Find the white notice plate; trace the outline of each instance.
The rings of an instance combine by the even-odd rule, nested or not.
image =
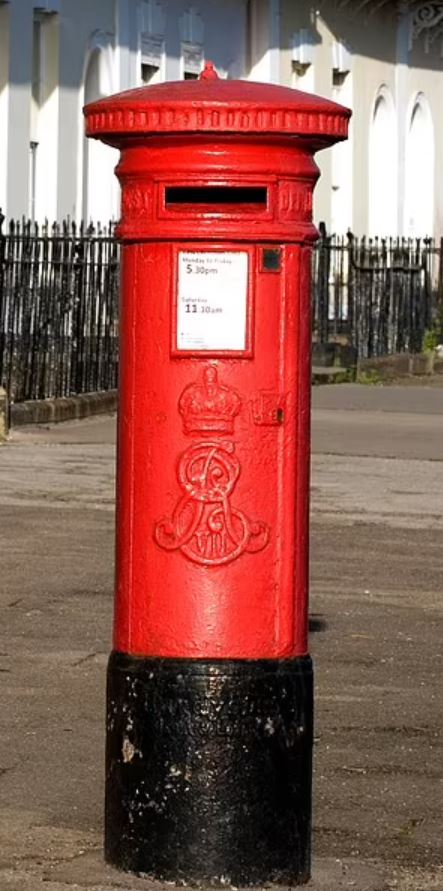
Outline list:
[[[248,253],[244,251],[219,252],[199,251],[181,251],[178,255],[177,341],[177,350],[242,351],[246,349],[247,293],[248,285]]]

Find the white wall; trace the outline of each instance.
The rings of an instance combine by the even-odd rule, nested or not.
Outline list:
[[[405,170],[404,233],[410,237],[432,236],[434,220],[434,190],[435,162],[434,131],[431,114],[428,103],[423,95],[419,94],[412,102],[408,115],[406,134]]]
[[[307,1],[280,0],[281,27],[280,36],[280,81],[289,86],[308,90],[350,106],[353,111],[349,142],[316,156],[322,175],[315,192],[314,215],[316,221],[325,220],[329,229],[344,234],[349,225],[356,234],[405,234],[405,200],[411,205],[411,188],[415,190],[415,203],[421,201],[422,209],[413,213],[422,226],[431,214],[430,200],[424,196],[433,193],[432,232],[437,237],[443,233],[443,187],[435,171],[436,160],[443,154],[443,116],[441,112],[441,87],[443,68],[440,41],[428,41],[427,50],[423,35],[411,41],[411,5],[396,9],[393,4],[378,10],[374,4],[366,4],[364,8],[351,0],[341,6],[333,0],[324,0],[317,8]],[[423,136],[409,134],[414,97],[421,94],[427,104],[433,132],[429,128],[425,147]],[[310,48],[312,62],[299,77],[294,76],[293,55],[294,36],[302,32]],[[334,55],[338,44],[342,44],[349,53],[350,72],[339,87],[333,81]],[[411,162],[411,152],[417,154],[420,140],[423,170],[417,171],[417,161]],[[384,93],[387,105],[379,107],[374,120],[376,99]],[[408,195],[406,183],[414,166],[416,170]],[[431,170],[434,178],[431,190]]]
[[[373,236],[379,235],[386,236],[396,235],[397,230],[397,163],[398,153],[396,119],[396,115],[393,97],[387,87],[383,85],[378,91],[374,103],[370,120],[369,129],[369,217],[368,235]]]
[[[7,196],[7,170],[8,148],[8,116],[9,94],[9,5],[0,5],[0,120],[2,123],[0,127],[0,209],[6,210]]]
[[[55,137],[58,128],[59,94],[58,72],[59,64],[59,25],[58,16],[44,16],[41,25],[41,82],[40,103],[37,114],[36,129],[35,136],[38,142],[36,160],[35,215],[36,219],[41,219],[55,220],[57,215],[57,199],[58,181],[57,174],[58,152],[58,142]]]
[[[85,138],[84,132],[80,131],[80,139],[78,179],[82,192],[78,199],[78,205],[81,209],[81,218],[87,223],[105,223],[119,216],[119,193],[118,184],[114,174],[114,169],[118,161],[119,152],[99,141]],[[88,54],[84,78],[84,84],[82,96],[82,106],[111,94],[116,90],[113,77],[114,51],[111,46],[96,41]]]
[[[249,7],[249,32],[250,60],[249,79],[260,82],[278,83],[280,79],[280,5],[278,0],[253,0]]]
[[[331,213],[330,226],[331,232],[342,234],[353,228],[353,183],[352,170],[354,126],[351,118],[348,139],[333,146],[331,150]],[[332,95],[333,100],[347,107],[353,107],[353,81],[352,72],[343,73],[343,82],[333,88]]]
[[[246,75],[246,0],[167,0],[52,0],[39,5],[59,9],[59,14],[41,17],[41,86],[38,103],[32,97],[34,0],[12,0],[6,5],[0,4],[0,112],[5,123],[0,130],[0,199],[9,216],[27,215],[31,205],[30,142],[38,143],[35,156],[35,214],[37,219],[66,217],[104,222],[118,214],[118,186],[113,173],[118,153],[103,145],[84,138],[82,108],[84,103],[123,90],[140,86],[143,42],[159,46],[161,51],[161,70],[156,79],[179,79],[184,75],[185,59],[197,59],[197,72],[208,57],[213,60],[223,76],[237,77]]]
[[[399,18],[388,10],[356,12],[357,3],[341,7],[333,0],[323,0],[318,12],[308,0],[161,0],[51,0],[39,4],[59,12],[42,18],[42,62],[40,103],[32,112],[32,62],[34,6],[39,0],[13,0],[0,4],[0,202],[9,217],[28,213],[30,204],[30,140],[37,140],[35,210],[38,219],[68,216],[105,221],[118,213],[118,187],[112,172],[117,155],[109,148],[84,140],[82,106],[85,101],[140,85],[143,53],[160,64],[155,80],[182,78],[186,58],[197,65],[211,58],[223,76],[272,81],[315,92],[353,107],[350,141],[318,156],[322,177],[316,191],[315,216],[339,233],[351,227],[356,234],[417,232],[424,225],[437,236],[443,233],[443,187],[434,167],[443,152],[443,117],[441,113],[441,78],[443,63],[437,42],[411,41],[410,19],[404,8]],[[293,66],[294,34],[302,29],[310,35],[312,60],[298,77]],[[349,72],[340,83],[332,77],[338,44],[349,52]],[[421,105],[414,118],[414,104],[419,95]]]
[[[60,219],[68,215],[78,221],[82,218],[84,193],[82,180],[84,156],[83,152],[84,138],[84,125],[82,113],[85,79],[88,62],[91,53],[97,45],[103,48],[114,45],[114,0],[94,0],[93,4],[85,0],[78,0],[75,4],[70,0],[63,0],[59,26],[60,42],[60,54],[59,73],[60,93],[58,131],[57,137],[59,149],[58,156],[58,188],[57,217]]]
[[[33,26],[33,10],[31,0],[15,0],[9,6],[9,55],[8,76],[9,84],[8,95],[7,159],[6,202],[5,208],[7,215],[16,217],[28,213],[29,205],[30,141],[30,120],[32,68]]]

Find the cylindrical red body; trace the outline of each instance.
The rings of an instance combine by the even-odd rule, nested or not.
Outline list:
[[[307,605],[310,349],[310,291],[311,191],[318,172],[311,158],[296,146],[260,139],[241,143],[197,138],[171,141],[166,150],[158,141],[125,151],[118,169],[124,191],[143,170],[143,183],[137,187],[138,200],[162,217],[143,220],[151,240],[142,244],[125,243],[133,221],[124,217],[120,232],[124,240],[121,316],[121,361],[119,435],[115,649],[140,655],[216,658],[282,658],[307,653]],[[223,276],[225,258],[239,275],[237,303],[230,311],[245,349],[178,349],[177,318],[186,275],[216,289],[214,311],[230,281],[213,282]],[[237,184],[258,184],[268,196],[258,207],[232,204],[210,209],[187,204],[165,207],[163,180],[170,187],[207,184],[228,187],[234,196]],[[190,325],[194,315],[203,315],[205,304],[190,302]],[[185,477],[200,472],[206,476],[199,486]],[[204,378],[213,371],[213,391]],[[296,216],[304,231],[297,233]]]
[[[113,97],[86,108],[87,133],[122,149],[117,171],[122,187],[122,217],[117,233],[123,244],[120,325],[120,382],[118,444],[116,598],[114,648],[109,665],[106,819],[107,859],[121,868],[149,873],[161,879],[238,885],[305,881],[309,878],[312,733],[312,666],[307,652],[311,311],[311,246],[317,234],[312,222],[312,193],[318,174],[313,152],[346,136],[348,111],[310,95],[277,87],[217,80],[210,65],[199,83],[167,84]]]

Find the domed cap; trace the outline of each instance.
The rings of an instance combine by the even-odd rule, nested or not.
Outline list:
[[[127,91],[90,104],[84,108],[87,135],[102,139],[112,145],[119,146],[126,138],[163,133],[228,133],[296,136],[309,138],[317,149],[346,138],[351,111],[335,103],[307,93],[276,85],[237,80],[219,79],[212,62],[208,62],[198,80],[169,82]]]

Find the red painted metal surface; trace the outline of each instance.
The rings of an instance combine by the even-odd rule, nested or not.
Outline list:
[[[348,110],[303,93],[273,86],[217,80],[210,66],[200,81],[144,88],[94,103],[86,109],[87,132],[122,149],[117,172],[123,188],[119,235],[123,242],[119,431],[118,445],[116,606],[114,645],[121,652],[149,656],[208,658],[284,658],[307,653],[310,372],[310,246],[317,234],[312,222],[312,192],[318,174],[313,151],[346,136]]]

